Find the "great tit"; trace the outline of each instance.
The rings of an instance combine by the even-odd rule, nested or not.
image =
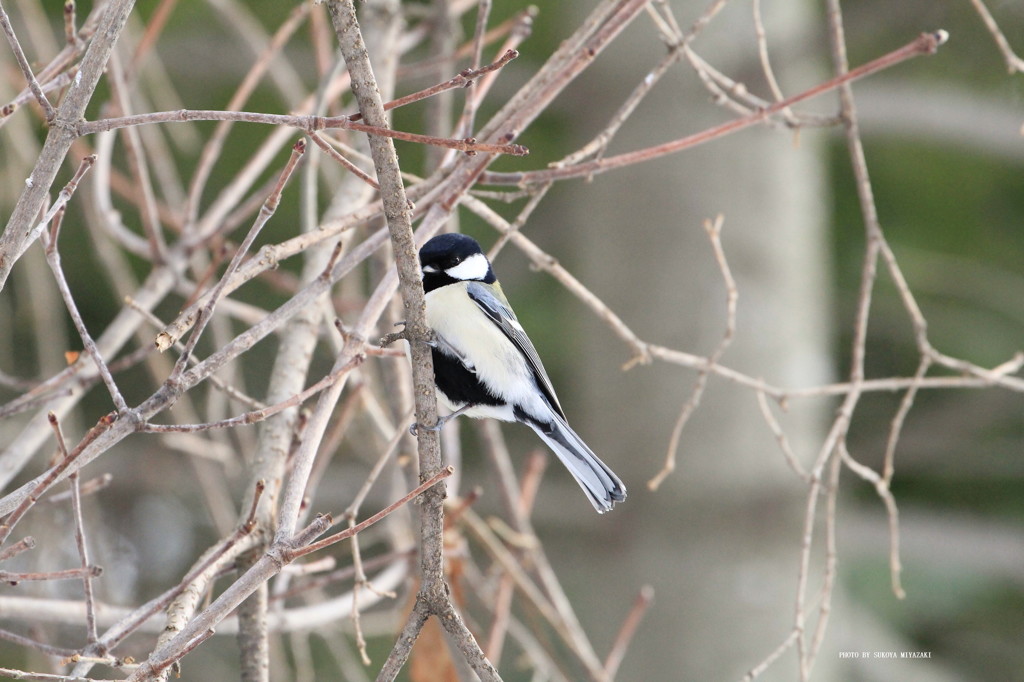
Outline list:
[[[490,263],[475,240],[463,234],[449,233],[433,237],[422,248],[419,254],[426,300],[426,321],[434,333],[432,356],[439,401],[453,413],[442,418],[436,428],[455,416],[487,417],[523,423],[531,427],[554,452],[581,486],[599,514],[612,510],[614,503],[625,499],[626,491],[622,481],[589,448],[569,426],[541,360],[504,296]]]

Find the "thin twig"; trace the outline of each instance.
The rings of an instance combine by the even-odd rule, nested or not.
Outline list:
[[[0,675],[12,680],[34,680],[44,682],[102,682],[98,679],[72,675],[72,676],[57,674],[30,672],[7,668],[0,667]]]
[[[858,462],[849,454],[845,443],[840,443],[839,448],[844,464],[862,479],[872,484],[885,506],[888,520],[890,537],[890,552],[889,556],[892,592],[899,599],[903,599],[906,595],[901,582],[902,564],[900,558],[900,536],[899,531],[898,508],[887,481],[870,468]]]
[[[25,551],[32,549],[36,546],[36,540],[31,536],[27,536],[20,541],[0,550],[0,562],[5,561]]]
[[[255,411],[267,407],[264,403],[244,393],[239,389],[216,375],[208,377],[211,384],[235,401],[242,405],[252,407]],[[138,313],[158,329],[164,329],[167,325],[150,311],[143,308],[132,296],[125,296],[125,305]],[[179,340],[175,340],[172,345],[181,352],[186,346]],[[139,350],[151,352],[159,349],[154,343]],[[189,364],[195,366],[201,361],[193,355],[190,355]],[[113,363],[111,367],[112,371],[116,368]]]
[[[54,217],[52,229],[49,234],[43,233],[42,237],[45,249],[46,259],[52,271],[59,291],[86,350],[93,361],[112,399],[118,414],[125,414],[128,410],[128,406],[96,344],[89,332],[75,302],[64,274],[58,249],[58,237],[63,214],[63,204]],[[92,166],[95,161],[95,155],[84,158],[75,175],[61,193],[66,196],[65,203],[71,197],[81,178]]]
[[[802,92],[772,104],[745,117],[738,118],[694,134],[655,146],[593,161],[583,162],[570,167],[555,168],[517,173],[484,173],[480,180],[485,184],[501,184],[524,185],[593,175],[651,160],[688,149],[763,122],[794,105],[896,65],[917,56],[932,54],[949,38],[945,31],[940,30],[930,33],[923,33],[917,39],[887,54]]]
[[[361,589],[369,587],[369,583],[363,570],[359,540],[357,535],[352,535],[351,552],[355,574],[355,580],[353,586],[353,597],[350,615],[352,621],[357,651],[364,666],[370,666],[372,661],[367,652],[367,643],[363,632],[360,614],[358,596]],[[348,521],[350,531],[355,527],[355,519],[350,517]]]
[[[260,232],[276,211],[284,189],[294,170],[306,149],[306,142],[300,139],[293,145],[292,154],[278,178],[276,185],[261,207],[259,214],[246,236],[233,255],[222,277],[199,312],[197,320],[187,343],[176,363],[171,375],[171,380],[177,380],[185,369],[201,334],[212,315],[214,307],[223,293],[228,280],[237,268]]]
[[[74,650],[57,647],[5,630],[0,629],[0,639],[8,641],[27,648],[36,650],[50,656],[65,658],[76,655],[78,652]]]
[[[140,426],[141,431],[160,433],[189,433],[208,430],[230,428],[241,425],[251,425],[265,420],[284,411],[300,405],[313,396],[336,383],[340,378],[351,371],[365,360],[365,356],[361,354],[352,358],[345,364],[337,368],[308,388],[281,402],[218,421],[195,424],[155,424],[148,421]]]
[[[61,474],[85,451],[87,446],[112,426],[117,421],[116,413],[110,413],[100,418],[95,426],[84,436],[82,440],[69,455],[53,466],[31,489],[22,499],[15,509],[6,517],[0,527],[0,546],[4,543],[16,525],[28,510],[36,503],[43,493],[55,484],[59,479]]]
[[[891,422],[885,450],[882,478],[887,485],[891,482],[894,472],[895,451],[907,415],[912,407],[920,386],[920,382],[932,364],[932,358],[924,353],[920,359],[918,367],[914,375],[915,381],[906,391],[898,409]]]
[[[30,90],[24,90],[13,99],[6,104],[0,107],[0,127],[5,123],[9,117],[28,102],[34,100],[34,96]],[[42,89],[44,93],[60,90],[68,86],[73,80],[77,71],[73,66],[67,71],[59,74],[53,78],[45,81],[41,85]]]
[[[772,412],[764,390],[757,390],[756,394],[761,412],[766,422],[773,433],[779,446],[783,453],[787,463],[799,477],[809,483],[809,475],[800,463],[790,444],[785,432],[781,426],[778,420]]]
[[[793,630],[797,652],[800,682],[807,682],[809,675],[810,659],[805,639],[807,614],[806,609],[807,591],[810,578],[810,566],[818,499],[821,491],[821,482],[818,470],[815,468],[807,492],[800,551],[800,557],[797,586],[797,591],[794,608],[794,623]]]
[[[492,0],[477,0],[475,28],[473,35],[473,50],[471,60],[471,68],[476,69],[480,66],[482,59],[484,39],[492,7]],[[468,136],[474,128],[476,112],[483,93],[479,87],[473,91],[468,92],[464,100],[462,113],[455,127],[456,135],[463,136]],[[443,160],[441,165],[446,165],[447,160]]]
[[[316,132],[312,132],[309,136],[318,146],[334,160],[348,170],[354,175],[376,190],[380,189],[379,183],[353,163],[347,159],[330,144],[323,136]]]
[[[785,99],[772,67],[768,52],[767,35],[762,18],[761,7],[761,0],[753,0],[752,5],[753,18],[758,49],[758,55],[765,78],[775,101],[781,101]],[[797,121],[791,110],[785,109],[780,112],[790,125],[796,125]]]
[[[819,597],[820,601],[815,629],[808,651],[809,660],[813,663],[819,652],[827,630],[837,573],[838,557],[836,534],[837,516],[837,508],[840,474],[843,462],[841,457],[834,457],[831,461],[830,473],[826,490],[827,500],[825,516],[825,542],[826,552],[824,573]]]
[[[133,188],[132,194],[141,198],[140,213],[141,223],[150,251],[150,260],[155,263],[164,262],[167,256],[167,246],[159,216],[155,192],[142,145],[142,138],[137,128],[124,129],[123,139]],[[130,98],[128,94],[129,86],[119,59],[116,54],[111,58],[108,70],[110,86],[116,102],[117,110],[123,114],[130,114],[132,110]]]
[[[0,27],[3,31],[11,47],[17,62],[35,99],[42,108],[47,122],[52,121],[56,115],[56,110],[47,98],[34,73],[23,50],[11,24],[10,19],[2,5],[0,5]]]
[[[69,476],[72,509],[75,522],[75,539],[81,563],[83,582],[84,599],[86,608],[86,624],[87,642],[91,644],[97,641],[96,617],[95,606],[91,580],[92,574],[87,543],[86,543],[81,501],[81,488],[78,474],[74,473]],[[62,458],[67,458],[69,455],[59,422],[55,414],[51,412],[48,417],[54,432]]]
[[[394,511],[433,487],[435,485],[452,475],[455,471],[450,467],[446,467],[425,481],[401,498],[365,520],[333,535],[294,550],[287,555],[293,560],[354,536],[366,528],[376,523]]]
[[[65,40],[69,46],[76,46],[78,39],[77,31],[76,4],[75,0],[66,0],[64,4],[63,19],[64,17]]]
[[[254,591],[272,577],[280,572],[283,566],[322,547],[344,539],[354,532],[360,532],[370,525],[379,521],[419,494],[423,493],[452,473],[446,468],[404,497],[384,510],[355,526],[354,530],[342,531],[319,542],[312,542],[332,524],[330,515],[320,515],[305,528],[282,541],[276,541],[258,561],[205,609],[194,617],[175,635],[161,644],[139,668],[127,679],[131,682],[143,682],[181,657],[183,648],[191,646],[206,632],[225,617]]]
[[[675,21],[670,9],[664,1],[657,3],[663,14],[659,14],[654,4],[648,5],[647,12],[654,22],[668,47],[668,51],[654,68],[641,80],[598,135],[580,149],[555,164],[555,167],[569,167],[591,157],[597,159],[603,158],[605,150],[620,129],[662,78],[687,50],[688,45],[722,8],[725,4],[725,0],[717,0],[710,5],[688,34],[684,36]]]
[[[270,66],[272,57],[279,53],[309,13],[310,5],[306,3],[300,3],[292,11],[287,20],[281,24],[261,55],[253,61],[252,65],[224,109],[238,111],[249,98]],[[189,188],[188,201],[185,210],[186,221],[190,224],[195,223],[201,195],[206,185],[215,163],[222,153],[223,147],[232,126],[231,121],[222,121],[217,127],[204,145]]]
[[[516,558],[497,538],[487,525],[471,510],[466,510],[463,516],[465,525],[513,581],[525,599],[555,631],[565,644],[587,669],[591,679],[601,680],[605,677],[603,664],[588,647],[580,647],[580,639],[574,623],[564,617],[562,612],[554,606],[548,598],[527,574]]]
[[[194,589],[197,583],[206,583],[227,563],[232,561],[250,546],[252,525],[244,522],[231,535],[207,550],[185,575],[178,584],[128,614],[101,636],[95,644],[86,648],[85,653],[92,655],[111,649],[135,631],[150,618],[166,609],[187,590]],[[253,509],[259,499],[254,495]],[[167,633],[167,626],[161,631]]]
[[[604,670],[608,680],[614,680],[619,667],[642,619],[654,599],[654,589],[646,584],[639,592],[629,613],[624,621],[604,662]]]
[[[726,326],[721,340],[709,357],[706,364],[700,371],[693,387],[690,397],[684,405],[674,426],[670,439],[667,454],[662,468],[648,483],[648,488],[654,492],[675,469],[676,457],[683,429],[690,417],[699,406],[712,369],[726,352],[734,337],[736,328],[736,312],[738,297],[738,290],[730,269],[721,243],[720,236],[724,217],[720,215],[713,221],[705,219],[704,228],[711,242],[716,262],[724,281],[726,293]]]
[[[335,238],[341,233],[358,225],[371,222],[382,215],[381,201],[376,201],[361,209],[354,211],[341,220],[323,226],[314,232],[297,236],[278,244],[265,246],[241,266],[232,277],[226,279],[224,294],[229,293],[248,281],[278,266],[280,261],[302,252],[323,241]],[[335,266],[327,279],[332,284],[349,273],[386,242],[388,234],[385,229],[376,231],[344,255]],[[209,292],[184,310],[158,334],[155,342],[159,350],[165,350],[193,326],[204,303],[210,297]],[[410,189],[407,196],[414,201],[435,189],[440,178],[426,181]],[[323,282],[322,278],[306,286],[319,289]]]
[[[97,577],[103,572],[99,566],[86,566],[84,567],[45,572],[16,572],[0,571],[0,582],[15,584],[24,581],[49,581],[75,579],[83,579],[87,581],[92,578]]]
[[[479,143],[473,138],[461,139],[442,138],[395,130],[382,126],[375,126],[353,121],[347,116],[324,117],[235,111],[182,109],[177,111],[169,111],[108,118],[71,124],[76,137],[128,127],[153,124],[198,121],[234,121],[295,128],[310,133],[328,129],[352,130],[365,133],[375,137],[384,137],[414,143],[442,147],[472,154],[480,153],[524,156],[529,153],[527,148],[518,144],[501,144]]]
[[[790,633],[772,652],[756,665],[741,678],[742,682],[750,682],[756,679],[769,668],[787,651],[792,648],[799,636],[799,632],[794,629]]]
[[[399,68],[398,75],[404,77],[416,77],[428,72],[433,73],[439,68],[467,58],[471,58],[475,50],[475,41],[471,39],[458,47],[452,52],[442,54],[409,64],[404,64]],[[539,12],[537,7],[531,6],[518,12],[488,31],[484,36],[484,45],[488,46],[509,35],[518,34],[525,38],[531,33],[533,21]]]
[[[982,0],[971,0],[972,4],[992,36],[1006,63],[1007,69],[1010,75],[1020,72],[1024,72],[1024,60],[1015,53],[989,10]]]
[[[390,101],[383,104],[386,112],[436,95],[452,89],[469,87],[474,81],[484,75],[498,70],[520,55],[517,50],[507,50],[499,59],[492,63],[478,68],[476,67],[464,70],[450,80]],[[357,121],[362,118],[362,114],[357,112],[349,116],[349,121]]]

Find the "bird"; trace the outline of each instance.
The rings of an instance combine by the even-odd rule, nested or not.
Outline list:
[[[444,233],[426,241],[419,253],[425,295],[426,321],[433,334],[430,343],[439,402],[451,411],[430,429],[439,429],[449,420],[460,415],[526,424],[534,430],[572,474],[598,513],[605,513],[626,497],[626,488],[618,476],[602,462],[568,424],[550,380],[535,349],[508,302],[489,262],[475,238],[459,233]]]

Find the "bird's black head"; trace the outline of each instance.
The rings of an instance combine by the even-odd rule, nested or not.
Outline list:
[[[490,264],[478,243],[471,237],[456,233],[447,233],[433,237],[420,249],[420,261],[424,279],[424,288],[426,292],[460,281],[479,281],[487,283],[494,283],[496,279]]]

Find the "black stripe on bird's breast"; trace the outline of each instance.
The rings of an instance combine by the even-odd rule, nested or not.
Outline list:
[[[502,406],[504,401],[491,394],[487,389],[478,379],[475,373],[469,370],[461,361],[434,348],[432,353],[436,386],[447,398],[453,405],[460,406],[466,404]]]

